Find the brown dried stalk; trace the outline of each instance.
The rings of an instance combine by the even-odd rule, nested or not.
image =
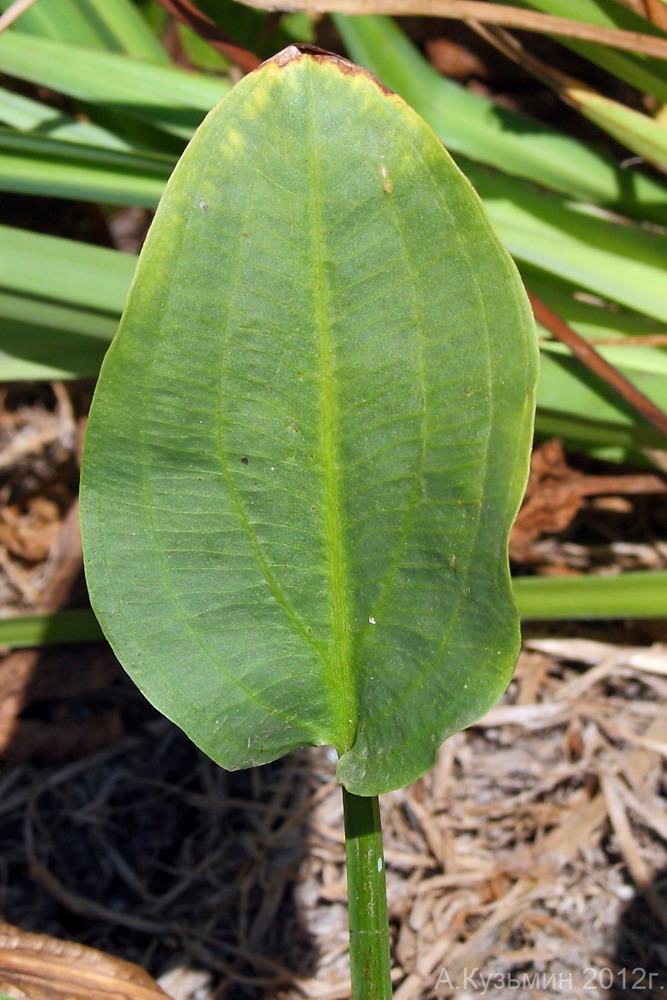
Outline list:
[[[336,12],[350,15],[367,14],[384,14],[397,16],[422,15],[467,21],[471,20],[534,32],[550,34],[607,45],[612,47],[641,53],[658,58],[667,59],[667,39],[620,29],[600,26],[500,4],[492,4],[478,0],[281,0],[241,0],[248,6],[268,10],[281,10],[315,12]]]

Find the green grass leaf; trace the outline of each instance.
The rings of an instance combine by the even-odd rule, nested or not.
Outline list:
[[[230,87],[224,80],[138,60],[119,54],[101,51],[8,30],[0,35],[0,72],[44,86],[99,107],[107,112],[118,112],[146,123],[181,139],[187,140],[207,112]]]
[[[136,266],[136,260],[133,256],[109,249],[5,226],[0,226],[0,288],[15,294],[32,296],[43,301],[119,315],[123,308],[128,288]]]
[[[53,107],[0,87],[0,122],[20,133],[35,132],[41,136],[109,149],[126,150],[132,148],[114,133],[88,122],[78,120]]]
[[[105,353],[118,325],[118,316],[101,311],[67,306],[35,296],[11,294],[0,290],[0,377],[2,381],[58,379],[93,377],[97,375]]]
[[[136,258],[111,250],[0,225],[0,380],[82,377],[96,375],[118,321],[136,264]]]
[[[96,375],[120,316],[137,259],[123,253],[0,226],[0,378],[7,380],[80,377]],[[659,433],[643,423],[621,399],[568,355],[559,344],[543,343],[538,390],[537,428],[542,436],[558,435],[576,450],[583,449],[614,461],[641,460],[641,448],[661,448],[664,443]],[[664,332],[664,327],[645,317],[615,308],[583,302],[575,297],[578,286],[522,264],[523,277],[531,288],[585,337],[629,336]],[[667,409],[666,352],[655,347],[604,347],[601,351],[659,405]]]
[[[42,0],[29,9],[15,22],[13,30],[65,42],[122,53],[154,62],[169,63],[169,58],[157,39],[130,0],[46,0]],[[8,10],[13,0],[0,0],[0,10]]]
[[[568,98],[586,118],[622,144],[662,171],[667,173],[667,128],[657,120],[587,88],[572,84],[564,88]]]
[[[50,614],[18,616],[0,619],[0,648],[24,648],[97,641],[103,638],[101,630],[91,610],[87,608],[70,609]]]
[[[584,619],[615,618],[667,618],[667,571],[652,572],[629,572],[614,576],[542,577],[514,578],[513,585],[517,604],[523,620]]]
[[[0,190],[26,194],[50,196],[154,208],[159,200],[174,163],[168,157],[105,149],[31,134],[19,134],[0,128]]]
[[[540,368],[536,430],[541,437],[560,437],[575,451],[585,451],[605,460],[616,461],[646,462],[641,455],[643,448],[665,449],[665,437],[637,416],[636,412],[603,382],[589,372],[575,359],[565,353],[553,353],[542,350]],[[643,372],[627,371],[633,382],[659,406],[667,407],[667,379]]]
[[[507,535],[523,490],[531,433],[536,355],[532,317],[513,265],[497,240],[475,194],[428,127],[397,97],[383,91],[374,79],[335,58],[303,55],[294,47],[241,82],[207,119],[174,172],[143,252],[121,329],[105,361],[89,423],[82,484],[82,527],[92,604],[118,655],[150,699],[223,766],[234,768],[267,762],[302,744],[333,744],[341,754],[338,777],[353,793],[370,795],[411,782],[431,765],[439,742],[483,713],[509,682],[519,640],[507,565]]]
[[[540,191],[518,178],[503,176],[479,164],[459,158],[459,164],[477,189],[502,240],[517,262],[525,263],[635,311],[663,322],[667,322],[667,283],[664,278],[667,261],[667,240],[664,234],[622,222],[591,206],[569,201],[556,195]]]
[[[629,572],[615,576],[541,577],[514,577],[512,583],[515,600],[522,621],[667,618],[667,571]],[[14,616],[0,620],[0,648],[21,648],[96,641],[103,638],[103,633],[91,609],[69,609],[51,614]]]

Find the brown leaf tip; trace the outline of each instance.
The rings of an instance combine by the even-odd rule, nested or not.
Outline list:
[[[265,61],[264,65],[271,62],[282,68],[295,61],[304,57],[309,57],[319,63],[335,65],[342,73],[354,76],[364,76],[373,81],[384,94],[393,95],[392,91],[378,80],[373,74],[340,55],[307,43],[293,43]]]

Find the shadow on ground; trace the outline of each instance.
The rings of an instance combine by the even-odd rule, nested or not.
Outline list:
[[[657,873],[651,888],[651,898],[639,893],[632,898],[619,919],[617,944],[614,955],[615,969],[605,970],[610,983],[599,982],[599,986],[608,987],[608,995],[611,1000],[626,1000],[630,997],[663,998],[667,995],[667,932],[663,922],[667,911],[667,869]],[[658,916],[662,910],[662,919]]]
[[[229,774],[212,763],[177,729],[152,710],[127,678],[123,676],[76,704],[80,713],[120,712],[125,734],[90,754],[51,764],[19,763],[0,772],[0,916],[21,929],[77,941],[139,963],[156,977],[178,964],[212,973],[216,999],[261,1000],[289,987],[292,978],[312,975],[316,960],[313,944],[303,927],[294,893],[307,827],[307,803],[315,784],[304,754],[250,771]],[[58,712],[52,700],[48,706],[31,705],[28,722]]]

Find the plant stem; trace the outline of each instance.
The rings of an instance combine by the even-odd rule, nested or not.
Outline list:
[[[350,936],[350,958],[352,989],[352,1000],[391,1000],[392,991],[390,970],[389,936],[382,834],[378,798],[356,796],[343,789],[343,804],[345,828]]]

